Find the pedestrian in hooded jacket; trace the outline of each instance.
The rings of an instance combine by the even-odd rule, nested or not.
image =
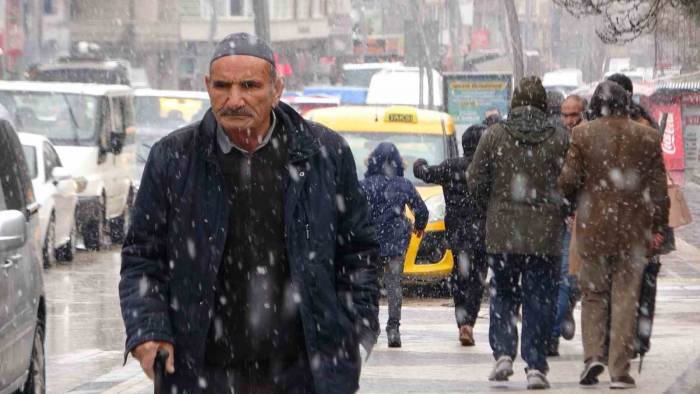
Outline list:
[[[649,259],[663,243],[663,230],[668,221],[669,204],[664,163],[658,131],[629,119],[630,95],[617,83],[606,81],[598,85],[591,100],[591,109],[596,116],[595,120],[574,128],[571,146],[558,184],[568,200],[576,202],[576,244],[582,263],[579,275],[582,294],[582,330],[585,366],[580,378],[581,385],[596,385],[607,364],[611,378],[611,388],[622,389],[635,388],[635,381],[630,375],[630,359],[634,351],[637,307],[644,269]],[[609,348],[605,343],[609,337]]]
[[[404,178],[404,164],[396,145],[384,141],[374,149],[367,160],[367,170],[361,183],[362,189],[369,203],[371,214],[371,222],[375,226],[380,246],[380,255],[384,265],[384,283],[387,293],[389,315],[386,329],[389,347],[401,347],[400,327],[402,297],[401,280],[405,253],[410,239],[411,229],[410,223],[404,214],[407,204],[413,212],[415,219],[413,227],[417,236],[421,237],[428,221],[428,209],[412,183]]]
[[[379,333],[378,310],[377,243],[366,200],[361,193],[351,150],[341,136],[322,126],[303,119],[295,110],[279,101],[284,85],[276,72],[273,52],[265,41],[243,32],[226,36],[216,47],[205,82],[212,104],[202,120],[170,133],[151,148],[133,210],[133,219],[123,247],[119,292],[126,333],[126,351],[139,360],[145,373],[152,378],[155,353],[161,348],[169,351],[163,393],[352,393],[358,390],[361,363],[359,345],[371,347]]]
[[[492,271],[489,340],[496,362],[488,379],[495,381],[506,381],[513,373],[513,361],[517,353],[518,336],[516,322],[517,296],[521,293],[523,327],[521,353],[527,364],[528,389],[541,389],[550,387],[546,377],[549,368],[546,349],[552,329],[558,285],[565,213],[565,205],[556,185],[568,146],[567,132],[548,121],[546,93],[539,78],[529,77],[523,79],[515,90],[507,122],[490,127],[481,140],[468,171],[468,184],[471,191],[488,199],[486,234],[486,246]]]
[[[480,139],[487,127],[482,124],[469,126],[462,136],[463,157],[450,158],[435,166],[431,166],[423,159],[416,160],[413,168],[414,176],[428,183],[442,185],[446,203],[445,223],[452,253],[455,258],[450,282],[455,308],[455,315],[459,333],[459,340],[463,346],[474,346],[473,330],[479,311],[484,288],[484,282],[488,267],[486,258],[485,239],[486,214],[484,201],[480,201],[468,190],[466,171],[472,160]]]

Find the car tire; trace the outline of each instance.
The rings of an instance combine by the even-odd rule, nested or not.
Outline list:
[[[44,243],[42,250],[42,256],[44,268],[50,268],[55,266],[57,259],[56,259],[55,236],[55,217],[54,213],[52,213],[47,227],[47,231],[45,236]]]
[[[18,392],[22,394],[44,394],[46,391],[46,372],[44,338],[44,328],[43,323],[39,323],[36,328],[34,338],[28,377],[24,387]]]
[[[130,191],[128,196],[126,205],[123,212],[121,216],[110,220],[109,226],[110,230],[110,239],[113,244],[121,244],[124,242],[128,228],[131,222],[131,214],[133,198],[133,193],[134,192]]]
[[[108,228],[107,221],[105,217],[105,212],[104,197],[100,203],[99,208],[98,206],[99,217],[91,219],[82,225],[82,233],[86,249],[94,251],[98,251],[104,248],[107,244],[107,238]]]
[[[74,222],[68,243],[57,248],[56,249],[55,253],[57,261],[64,262],[71,262],[75,256],[76,250],[76,245],[78,236],[77,227],[76,223]]]

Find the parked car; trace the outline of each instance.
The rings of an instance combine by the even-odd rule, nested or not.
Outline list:
[[[0,307],[0,372],[0,394],[13,393],[44,393],[46,388],[45,359],[44,351],[46,320],[46,303],[43,283],[39,223],[39,206],[35,198],[22,147],[7,112],[3,108],[0,112]]]
[[[132,89],[128,86],[114,85],[7,81],[0,81],[0,103],[14,114],[18,131],[42,135],[48,138],[55,147],[62,163],[75,178],[77,184],[78,200],[76,215],[79,231],[88,249],[97,250],[110,243],[121,243],[129,223],[130,207],[134,194],[132,177],[135,161],[133,105]]]
[[[209,97],[206,91],[181,91],[171,90],[137,89],[134,93],[135,125],[137,130],[135,137],[136,153],[136,163],[133,173],[133,185],[137,191],[142,173],[152,145],[165,135],[185,125],[202,119],[205,113],[210,107]]]
[[[37,202],[40,204],[39,216],[43,263],[45,268],[53,266],[56,261],[72,261],[77,239],[77,228],[75,218],[75,214],[77,202],[77,186],[69,171],[61,165],[61,161],[54,147],[48,139],[39,135],[24,133],[18,133],[24,153]]]

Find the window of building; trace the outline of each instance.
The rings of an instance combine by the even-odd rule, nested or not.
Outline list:
[[[56,10],[55,8],[55,4],[53,0],[44,0],[43,3],[44,14],[49,15],[50,15],[54,14]]]
[[[296,0],[296,19],[301,20],[307,19],[310,17],[311,5],[311,0]]]
[[[319,18],[325,16],[327,13],[326,6],[327,8],[327,1],[325,0],[312,0],[311,3],[312,9],[311,13],[313,18]]]
[[[291,0],[269,0],[268,2],[270,10],[270,19],[278,20],[293,19],[293,9]]]

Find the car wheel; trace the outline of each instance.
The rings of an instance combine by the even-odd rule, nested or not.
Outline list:
[[[64,262],[71,262],[73,259],[76,252],[76,246],[78,234],[77,230],[77,226],[74,221],[69,240],[66,244],[56,248],[56,260]]]
[[[107,245],[107,241],[106,237],[108,232],[108,228],[107,221],[105,217],[105,209],[104,200],[103,198],[98,208],[99,214],[97,218],[92,218],[82,226],[83,228],[82,234],[83,236],[86,249],[97,251],[103,248]]]
[[[34,338],[28,377],[24,387],[20,392],[23,394],[44,394],[46,391],[46,378],[45,359],[44,336],[44,328],[42,323],[39,323],[36,328]]]
[[[52,267],[56,264],[55,241],[55,217],[52,212],[49,222],[42,251],[43,260],[44,268],[48,268]]]
[[[110,220],[110,236],[112,244],[120,244],[124,242],[131,220],[131,214],[133,198],[133,193],[130,191],[124,211],[122,215],[114,219]]]

